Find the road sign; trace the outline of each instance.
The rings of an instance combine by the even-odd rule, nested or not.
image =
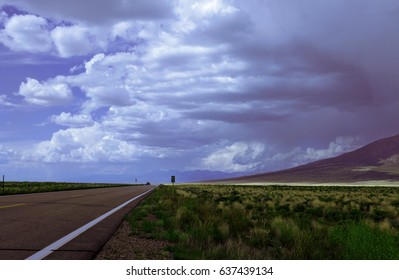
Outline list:
[[[175,176],[171,176],[171,182],[174,183],[175,183]]]

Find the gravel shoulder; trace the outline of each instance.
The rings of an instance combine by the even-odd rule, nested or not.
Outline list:
[[[171,254],[166,250],[168,246],[173,245],[169,242],[144,238],[139,236],[135,236],[131,234],[131,227],[129,223],[124,220],[119,228],[112,236],[95,258],[97,260],[131,260],[135,259],[144,260],[165,260],[172,259]]]

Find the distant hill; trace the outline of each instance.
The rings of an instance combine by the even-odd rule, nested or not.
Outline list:
[[[399,181],[399,135],[397,135],[376,141],[352,152],[345,153],[339,156],[313,162],[293,168],[279,171],[259,174],[255,175],[239,177],[223,180],[227,182],[237,183],[276,182],[283,182],[290,183],[295,182],[299,183],[303,182],[314,183],[347,183],[369,181],[377,181],[381,180],[388,181]]]

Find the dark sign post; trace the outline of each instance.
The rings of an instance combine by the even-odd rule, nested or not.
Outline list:
[[[172,189],[172,193],[174,197],[174,190],[175,176],[171,176]]]
[[[5,175],[3,175],[3,179],[2,183],[3,181],[2,186],[3,193],[4,195],[5,183]]]

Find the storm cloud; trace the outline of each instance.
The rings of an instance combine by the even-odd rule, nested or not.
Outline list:
[[[229,0],[185,1],[80,1],[76,3],[61,1],[14,1],[0,0],[2,6],[0,38],[2,55],[30,56],[33,60],[46,54],[48,60],[71,66],[69,72],[55,70],[41,79],[28,75],[17,84],[13,93],[0,90],[0,111],[7,112],[7,123],[13,123],[19,114],[32,114],[36,123],[30,122],[25,126],[41,127],[39,137],[23,140],[3,142],[2,149],[13,153],[3,153],[3,166],[39,162],[50,163],[54,166],[71,162],[93,163],[107,170],[107,166],[129,166],[141,175],[169,169],[181,171],[203,170],[229,172],[261,172],[294,166],[345,152],[377,139],[398,133],[399,101],[399,37],[396,30],[399,25],[399,2],[391,0],[375,1],[368,0],[306,1],[251,1]],[[26,32],[28,22],[37,32]]]

